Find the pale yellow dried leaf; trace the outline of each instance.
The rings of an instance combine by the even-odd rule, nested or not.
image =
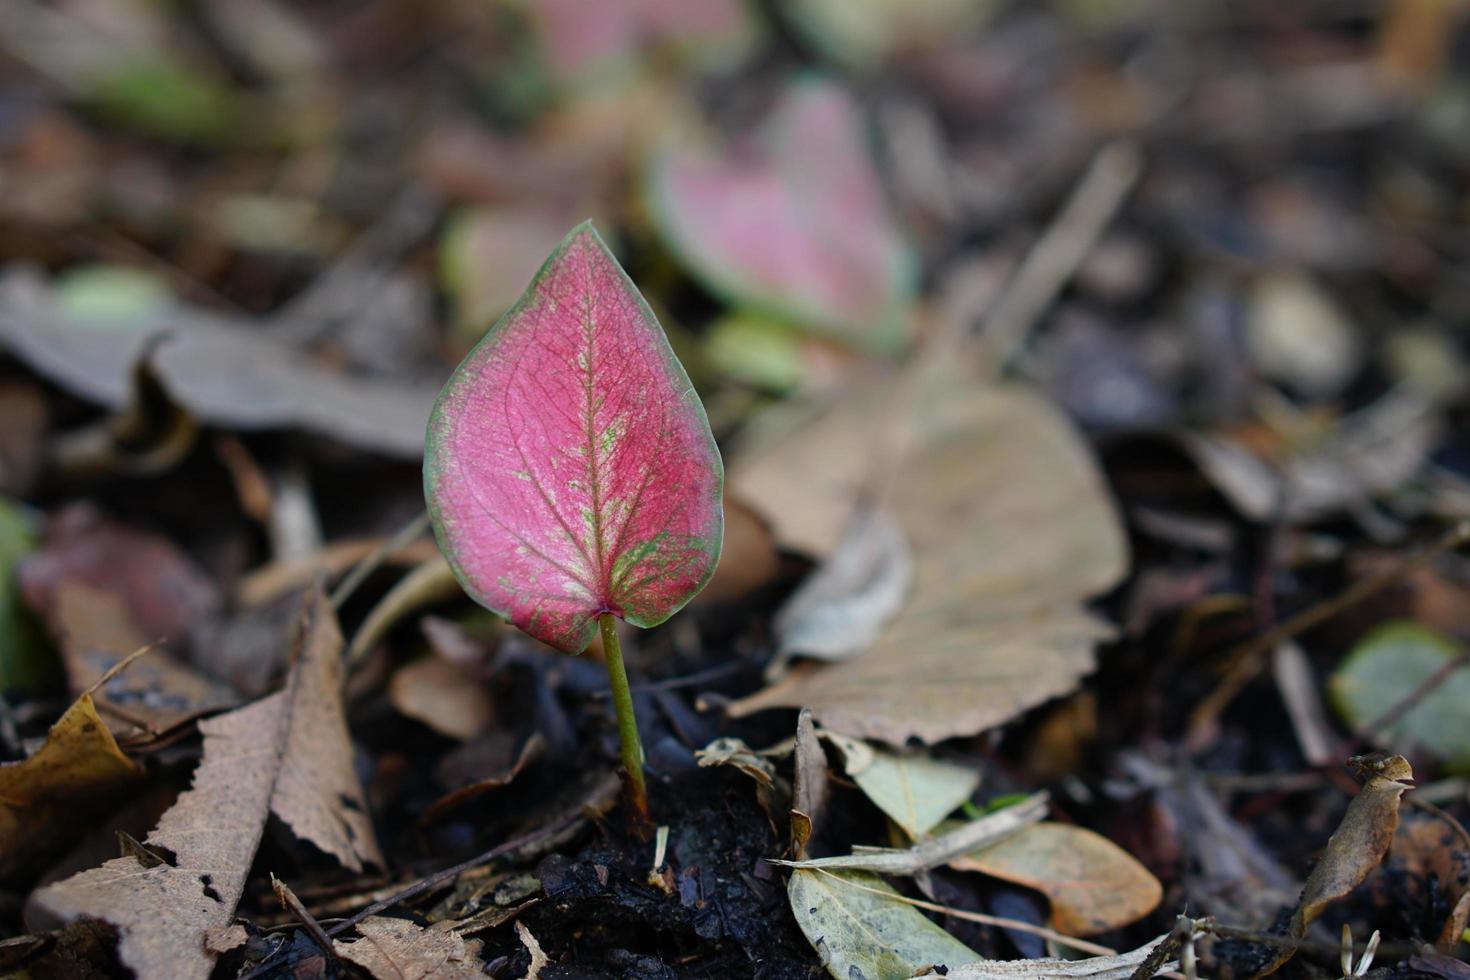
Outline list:
[[[355,964],[379,980],[483,980],[484,965],[480,958],[481,940],[467,940],[447,929],[423,928],[405,919],[375,916],[366,919],[355,927],[360,938],[352,941],[334,940],[333,947],[338,956]]]

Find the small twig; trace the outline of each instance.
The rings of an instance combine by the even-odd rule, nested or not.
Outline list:
[[[419,538],[429,527],[429,515],[425,510],[389,538],[381,542],[375,549],[356,564],[331,594],[330,601],[334,610],[339,610],[365,579],[380,567],[387,556]]]
[[[1030,933],[1062,945],[1095,955],[1116,955],[1117,951],[1109,947],[1065,935],[1054,930],[1021,920],[968,911],[884,891],[857,883],[821,868],[810,868],[814,872],[833,878],[845,886],[874,894],[886,899],[967,921]]]
[[[1219,716],[1264,668],[1267,654],[1284,640],[1293,638],[1329,620],[1400,580],[1408,573],[1445,553],[1470,541],[1470,521],[1462,521],[1428,546],[1375,573],[1355,582],[1338,595],[1306,609],[1237,648],[1230,656],[1225,675],[1218,686],[1195,708],[1191,716],[1188,741],[1191,748],[1199,749],[1209,742],[1217,729]]]
[[[1130,980],[1150,980],[1162,971],[1164,966],[1187,938],[1192,937],[1196,929],[1194,921],[1182,915],[1177,918],[1174,926],[1164,940],[1155,947],[1131,975]]]
[[[1140,148],[1132,141],[1116,141],[1101,147],[1058,215],[1030,251],[980,325],[980,337],[997,371],[1005,370],[1025,343],[1027,335],[1088,255],[1143,171]]]
[[[283,907],[297,919],[321,950],[328,960],[335,960],[336,956],[332,941],[322,927],[301,902],[286,883],[277,878],[272,873],[271,880],[273,891]]]

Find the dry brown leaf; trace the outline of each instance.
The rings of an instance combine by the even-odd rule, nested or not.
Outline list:
[[[1384,858],[1398,828],[1400,803],[1403,794],[1412,784],[1413,774],[1409,763],[1401,756],[1372,758],[1365,767],[1359,767],[1367,776],[1362,790],[1350,803],[1338,828],[1331,837],[1321,858],[1308,878],[1298,907],[1291,921],[1291,935],[1299,940],[1305,936],[1307,929],[1325,910],[1327,906],[1351,893]]]
[[[354,941],[335,940],[332,947],[338,956],[355,964],[378,980],[483,980],[484,965],[480,958],[482,941],[465,939],[448,929],[421,927],[405,919],[374,916],[364,920],[355,927],[360,938]]]
[[[312,667],[298,672],[285,751],[270,807],[300,838],[313,843],[352,871],[361,871],[366,863],[385,867],[356,770],[341,694],[343,637],[326,594],[318,588],[310,594],[298,626],[295,661]]]
[[[981,731],[1068,690],[1094,666],[1093,645],[1112,630],[1081,608],[1080,601],[1113,585],[1127,567],[1126,545],[1112,503],[1082,442],[1048,404],[1020,389],[991,387],[943,375],[924,375],[901,387],[859,391],[754,463],[761,480],[740,479],[752,471],[737,466],[735,482],[763,512],[803,514],[819,504],[847,515],[861,482],[848,459],[837,464],[848,477],[822,473],[831,444],[867,463],[873,445],[887,443],[894,451],[881,468],[894,482],[886,502],[910,541],[917,565],[911,599],[867,653],[843,663],[818,667],[804,664],[774,686],[730,706],[736,717],[767,708],[808,706],[824,727],[899,745],[915,737],[928,743]],[[903,423],[882,424],[891,415]]]
[[[1142,864],[1107,838],[1085,828],[1061,823],[1039,823],[1004,839],[998,843],[950,861],[952,868],[977,871],[1041,891],[1051,902],[1051,926],[1066,935],[1089,936],[1133,923],[1155,909],[1162,898],[1162,885]]]
[[[79,918],[103,919],[118,928],[120,960],[140,976],[170,976],[183,980],[208,978],[215,957],[204,948],[210,930],[230,925],[259,842],[285,743],[290,695],[289,690],[201,723],[205,755],[196,772],[193,785],[165,815],[145,843],[151,851],[172,856],[173,862],[145,869],[134,856],[117,858],[33,893],[26,918],[41,929]]]
[[[142,775],[138,766],[124,756],[97,713],[90,695],[83,694],[51,728],[43,745],[24,761],[0,765],[0,880],[36,868],[56,852],[84,822],[110,803],[113,793]]]
[[[494,701],[481,683],[460,667],[438,656],[431,656],[398,668],[389,683],[389,697],[395,708],[405,716],[419,721],[440,734],[462,741],[468,741],[489,727],[494,718]]]
[[[303,614],[296,659],[285,690],[200,724],[205,749],[192,786],[163,817],[143,844],[167,862],[146,868],[133,856],[118,858],[34,892],[26,916],[44,927],[83,917],[106,920],[118,929],[121,961],[139,975],[206,979],[215,959],[205,946],[211,931],[230,925],[270,810],[329,853],[377,861],[377,848],[353,772],[340,701],[341,639],[324,596],[318,590]]]
[[[131,740],[167,731],[196,717],[238,704],[239,698],[230,688],[205,677],[161,650],[154,650],[99,686],[94,695],[113,732]],[[63,653],[70,686],[75,692],[89,689],[122,660],[149,641],[133,621],[120,597],[81,581],[61,581],[54,591],[47,619]]]

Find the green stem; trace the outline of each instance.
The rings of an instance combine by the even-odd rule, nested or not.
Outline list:
[[[613,615],[604,611],[599,618],[602,641],[620,738],[621,759],[625,773],[625,787],[631,807],[635,828],[646,830],[651,824],[643,768],[643,753],[636,722],[633,703]]]

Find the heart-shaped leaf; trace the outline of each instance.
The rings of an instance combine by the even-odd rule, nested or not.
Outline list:
[[[425,492],[439,544],[468,594],[534,637],[567,652],[578,653],[590,643],[600,614],[608,611],[639,627],[658,625],[679,609],[711,578],[721,549],[723,467],[702,406],[650,308],[594,229],[586,223],[573,230],[547,260],[517,304],[489,330],[448,381],[430,418],[425,459]]]
[[[734,302],[871,345],[890,346],[902,336],[914,282],[912,257],[891,216],[867,146],[858,109],[842,87],[812,78],[792,85],[752,139],[715,150],[676,143],[657,155],[651,168],[649,193],[655,219],[671,248],[709,288]]]

